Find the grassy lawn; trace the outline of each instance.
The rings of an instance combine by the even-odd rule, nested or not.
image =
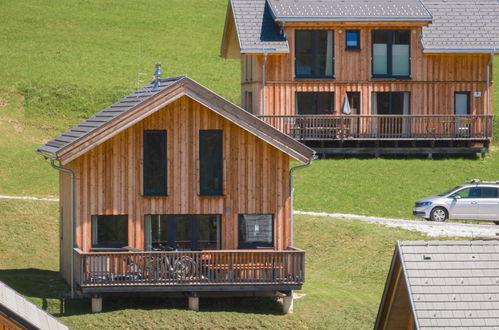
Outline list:
[[[425,239],[421,234],[353,221],[301,216],[296,217],[296,246],[306,249],[306,283],[301,293],[306,295],[295,302],[295,314],[280,316],[281,304],[268,299],[259,300],[249,299],[201,299],[201,312],[186,311],[186,299],[132,298],[104,299],[104,313],[90,314],[90,303],[87,299],[71,300],[67,298],[68,289],[58,276],[58,257],[57,202],[0,200],[0,217],[2,224],[0,235],[0,279],[19,291],[37,304],[42,306],[72,328],[78,329],[93,328],[156,328],[160,327],[181,328],[291,328],[370,329],[373,325],[396,240]]]

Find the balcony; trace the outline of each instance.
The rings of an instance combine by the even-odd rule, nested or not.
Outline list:
[[[430,140],[489,141],[492,135],[492,115],[486,115],[270,115],[258,117],[283,132],[300,141],[313,141],[384,140]]]
[[[199,251],[178,251],[168,252],[158,251],[136,252],[84,252],[79,249],[74,249],[75,269],[75,282],[82,293],[131,292],[219,291],[253,291],[276,290],[291,290],[300,289],[304,281],[304,262],[305,252],[295,248],[289,248],[283,251],[267,250],[221,250]]]

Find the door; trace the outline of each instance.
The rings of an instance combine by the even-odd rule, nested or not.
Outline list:
[[[354,137],[358,137],[360,132],[360,120],[358,116],[359,115],[361,114],[360,103],[360,92],[347,92],[346,94],[352,113],[350,118],[350,124],[348,128],[349,130],[349,134]]]
[[[455,92],[454,97],[454,115],[465,116],[470,115],[470,92]],[[455,123],[455,133],[457,137],[465,138],[470,136],[470,131],[471,127],[469,119],[465,117],[457,117]]]
[[[481,220],[490,220],[494,221],[499,219],[499,192],[498,188],[494,187],[480,187],[480,199],[478,203],[479,215]]]
[[[175,249],[181,251],[192,251],[221,249],[221,215],[146,215],[144,228],[145,238],[145,250],[170,250]]]
[[[401,116],[410,114],[410,92],[377,92],[373,94],[373,113],[379,115],[385,115],[388,117],[378,117],[376,124],[378,133],[378,137],[385,138],[395,138],[409,135],[409,123]]]
[[[459,191],[454,194],[455,198],[451,202],[449,210],[449,218],[456,219],[476,219],[479,215],[478,203],[479,201],[480,191],[478,187],[472,187],[470,188],[466,188]]]

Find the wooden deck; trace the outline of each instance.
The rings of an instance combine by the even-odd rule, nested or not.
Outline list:
[[[81,291],[88,293],[104,292],[179,291],[220,291],[269,290],[290,290],[299,289],[304,281],[304,260],[305,252],[294,247],[281,251],[267,250],[263,251],[255,250],[228,250],[157,252],[84,252],[79,249],[74,249],[75,259],[75,280]]]
[[[488,141],[492,135],[492,116],[488,115],[273,115],[269,116],[260,116],[259,118],[287,134],[300,141],[319,141],[372,140],[454,140],[461,141],[465,140]]]

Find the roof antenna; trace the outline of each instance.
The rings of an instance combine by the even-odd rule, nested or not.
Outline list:
[[[161,66],[161,63],[156,63],[155,66],[156,68],[155,73],[154,88],[158,88],[160,85]]]

